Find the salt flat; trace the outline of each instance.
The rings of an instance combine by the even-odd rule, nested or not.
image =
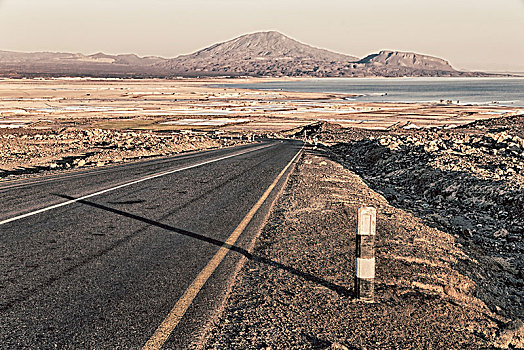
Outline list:
[[[247,123],[233,123],[202,125],[195,123],[181,123],[188,129],[222,130],[236,132],[278,133],[313,122],[327,120],[345,127],[384,129],[400,123],[412,122],[421,127],[432,126],[461,125],[475,120],[516,113],[520,109],[497,106],[485,106],[425,103],[375,103],[351,101],[349,94],[307,93],[276,91],[261,91],[234,88],[210,87],[214,84],[266,81],[270,79],[215,79],[144,80],[122,79],[6,79],[0,80],[0,121],[2,125],[12,124],[14,120],[24,119],[24,127],[42,129],[72,126],[87,128],[94,127],[120,129],[179,130],[181,125],[176,121],[187,119],[212,119],[216,117],[226,117],[234,119],[250,119]]]

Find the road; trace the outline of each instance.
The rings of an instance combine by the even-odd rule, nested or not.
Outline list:
[[[0,347],[8,349],[19,348],[140,348],[185,348],[199,339],[218,309],[242,257],[249,256],[247,252],[300,150],[299,142],[266,142],[107,167],[41,177],[0,184],[0,257],[1,261],[0,306]]]

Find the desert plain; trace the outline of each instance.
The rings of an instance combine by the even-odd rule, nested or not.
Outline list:
[[[229,83],[250,83],[267,80],[271,78],[221,79],[177,79],[173,80],[61,78],[47,79],[0,79],[0,134],[2,138],[0,153],[0,168],[4,175],[10,175],[15,168],[23,173],[22,168],[66,166],[78,156],[75,165],[84,164],[79,157],[100,152],[100,147],[104,148],[106,154],[113,153],[127,144],[126,153],[120,156],[100,156],[93,160],[93,164],[126,159],[134,155],[129,146],[147,142],[156,144],[135,151],[137,157],[168,154],[188,149],[180,146],[180,142],[166,146],[172,136],[180,140],[190,140],[204,142],[203,135],[214,135],[216,139],[226,138],[245,139],[252,136],[287,137],[306,125],[322,122],[337,124],[343,127],[362,128],[370,130],[387,130],[393,128],[415,129],[427,127],[451,128],[477,120],[520,113],[521,109],[498,106],[459,105],[452,103],[362,103],[351,101],[352,95],[338,94],[251,90],[223,87]],[[208,145],[201,144],[197,147],[217,146],[216,141]]]
[[[419,348],[519,348],[524,346],[523,204],[524,166],[524,108],[517,107],[457,104],[455,100],[441,103],[362,103],[351,100],[353,95],[250,90],[226,87],[228,83],[266,81],[270,78],[149,80],[68,78],[64,79],[0,79],[0,182],[5,182],[49,172],[67,171],[203,149],[227,147],[264,138],[304,138],[308,145],[266,222],[251,258],[237,276],[219,314],[207,324],[201,337],[195,340],[195,348],[321,348],[344,349]],[[353,281],[355,210],[364,204],[378,207],[377,275],[375,304],[358,304],[350,297]]]
[[[159,80],[57,78],[53,79],[0,79],[0,128],[27,127],[39,129],[58,127],[97,127],[107,129],[125,129],[162,131],[181,130],[219,130],[247,133],[251,132],[262,133],[281,132],[313,122],[326,121],[338,124],[344,127],[360,127],[370,129],[386,129],[397,123],[411,122],[411,127],[444,126],[458,126],[475,120],[489,118],[499,115],[517,113],[523,109],[492,105],[486,106],[455,104],[451,101],[443,103],[362,103],[348,100],[356,95],[349,94],[309,93],[278,91],[269,91],[229,88],[224,85],[230,84],[255,83],[261,81],[267,82],[272,78]]]

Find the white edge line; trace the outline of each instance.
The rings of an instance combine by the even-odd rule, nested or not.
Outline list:
[[[75,169],[71,172],[54,174],[42,175],[42,177],[35,176],[34,178],[29,178],[27,182],[22,182],[27,179],[20,179],[0,180],[0,192],[2,192],[16,188],[25,187],[33,185],[37,185],[49,182],[57,181],[61,179],[67,179],[78,178],[102,174],[109,172],[121,170],[120,168],[123,168],[132,164],[131,161],[127,163],[114,163],[101,169],[87,167],[83,169]],[[191,151],[175,155],[165,156],[160,156],[157,158],[136,160],[135,164],[147,166],[148,165],[158,165],[180,160],[186,160],[197,157],[205,152],[210,153],[220,150],[219,148],[212,148],[196,151]],[[17,181],[21,181],[21,183],[16,183]],[[7,185],[2,187],[3,184]]]
[[[222,157],[203,162],[169,171],[149,176],[113,187],[64,202],[60,203],[18,216],[0,221],[0,225],[2,225],[38,214],[67,205],[89,198],[96,196],[122,188],[159,177],[205,165],[241,155],[247,153],[273,146],[275,144],[270,144],[245,151]]]

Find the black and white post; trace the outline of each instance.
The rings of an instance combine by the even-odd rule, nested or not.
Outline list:
[[[357,220],[356,251],[356,265],[355,292],[356,298],[362,301],[369,302],[373,302],[374,298],[375,261],[375,246],[376,224],[376,209],[372,207],[362,207],[358,209]]]

